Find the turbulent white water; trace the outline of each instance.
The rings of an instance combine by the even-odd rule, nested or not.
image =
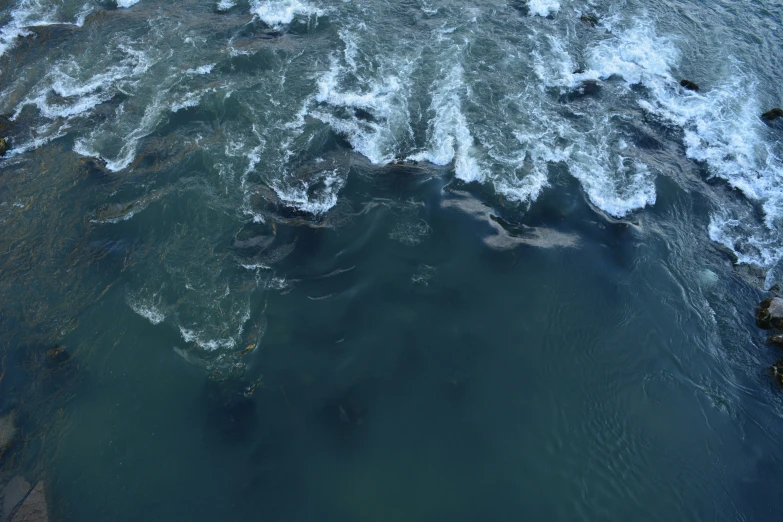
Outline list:
[[[718,47],[721,69],[698,67],[706,36],[686,32],[672,13],[649,13],[644,5],[593,2],[589,7],[601,18],[597,28],[579,21],[587,6],[552,0],[505,3],[413,2],[406,5],[341,1],[270,0],[194,2],[194,19],[173,17],[168,4],[122,0],[114,7],[98,2],[11,1],[0,21],[0,70],[5,75],[2,108],[23,130],[13,137],[12,156],[20,157],[62,139],[79,155],[95,158],[116,176],[129,175],[138,164],[176,142],[202,152],[226,194],[239,194],[239,213],[264,221],[251,202],[262,186],[274,194],[278,203],[320,217],[337,205],[351,169],[333,150],[319,150],[337,136],[371,164],[380,166],[399,161],[430,164],[466,183],[486,184],[523,211],[547,190],[558,190],[551,169],[563,169],[578,180],[593,207],[620,219],[657,203],[656,179],[672,175],[668,149],[638,146],[640,136],[657,133],[656,141],[673,145],[696,176],[702,172],[724,183],[701,186],[714,205],[706,235],[735,252],[739,261],[773,269],[783,257],[783,171],[779,130],[758,118],[774,97],[751,56]],[[15,70],[14,52],[35,41],[37,27],[68,23],[79,34],[101,23],[110,24],[100,45],[64,36],[45,59],[34,57],[24,70]],[[699,92],[686,91],[678,83],[686,72],[703,85]],[[184,325],[182,333],[209,345],[209,335]],[[230,326],[212,336],[228,339]]]
[[[544,17],[557,13],[560,9],[560,2],[557,0],[528,0],[528,4],[531,16],[536,15]]]
[[[251,5],[251,12],[257,16],[266,23],[271,26],[279,26],[292,23],[297,16],[310,17],[316,17],[324,13],[320,10],[305,2],[301,2],[298,0],[252,0]]]

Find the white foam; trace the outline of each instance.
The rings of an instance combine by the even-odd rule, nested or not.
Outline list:
[[[154,325],[162,323],[165,319],[165,314],[156,307],[152,305],[129,300],[128,304],[134,312],[150,321]]]
[[[589,67],[598,73],[601,78],[608,78],[614,75],[620,76],[629,84],[653,84],[660,80],[673,81],[670,69],[679,59],[679,52],[670,39],[658,36],[651,21],[639,20],[632,27],[619,33],[616,38],[604,39],[590,51],[587,62]]]
[[[575,160],[569,164],[570,173],[579,180],[590,200],[595,206],[615,217],[624,217],[633,211],[655,203],[656,199],[654,180],[646,165],[640,162],[618,155],[601,158],[592,157],[593,149],[588,153],[578,153],[574,155]]]
[[[283,184],[279,183],[272,184],[272,188],[284,203],[300,210],[317,216],[325,213],[337,204],[339,192],[346,181],[335,171],[324,171],[309,182],[300,180]],[[318,191],[310,191],[311,186],[317,181],[321,187]]]
[[[15,46],[18,39],[31,34],[28,29],[33,27],[62,24],[82,26],[90,10],[86,5],[78,15],[75,23],[62,19],[58,16],[59,2],[50,4],[42,0],[22,0],[11,12],[11,17],[8,23],[0,29],[0,56],[4,55],[7,51]]]
[[[220,0],[217,5],[217,9],[220,11],[225,11],[229,10],[237,4],[234,0]]]
[[[236,347],[236,342],[233,338],[213,339],[205,339],[202,333],[195,330],[185,328],[180,326],[180,332],[183,339],[189,343],[194,343],[203,349],[210,351],[214,351],[220,349],[231,349]]]
[[[308,18],[321,16],[323,12],[307,3],[296,0],[251,0],[251,13],[256,15],[266,24],[274,27],[291,24],[297,16],[303,16]]]
[[[68,125],[64,125],[51,134],[46,134],[35,138],[28,142],[17,144],[6,153],[6,157],[10,157],[22,154],[31,150],[37,149],[43,145],[61,137],[65,136]]]
[[[670,70],[677,65],[679,53],[672,40],[656,35],[653,24],[642,21],[618,34],[617,38],[604,40],[590,53],[589,64],[603,79],[618,75],[630,84],[643,84],[650,96],[638,103],[644,110],[682,128],[687,157],[705,164],[710,174],[723,179],[751,200],[760,203],[764,215],[762,224],[751,215],[741,216],[738,209],[724,209],[712,215],[709,230],[711,238],[733,250],[741,262],[770,267],[783,257],[780,229],[783,218],[783,169],[776,144],[767,141],[768,128],[758,116],[762,112],[755,93],[756,82],[737,68],[727,82],[712,86],[699,93],[682,90]]]
[[[196,68],[193,68],[186,70],[186,74],[197,75],[202,75],[209,74],[215,67],[216,63],[210,63],[212,64],[207,64],[200,66]]]
[[[560,9],[560,2],[557,0],[528,0],[529,16],[533,16],[537,15],[542,17],[546,17],[552,14],[557,13]]]
[[[204,94],[208,92],[214,92],[214,89],[208,89],[204,91],[194,92],[188,92],[179,100],[171,103],[170,110],[175,113],[184,109],[198,106]]]
[[[347,138],[355,150],[366,157],[374,164],[386,164],[393,160],[397,154],[401,134],[409,134],[408,88],[396,74],[385,75],[378,78],[370,78],[363,81],[365,88],[353,91],[341,88],[341,81],[347,72],[333,55],[330,69],[318,79],[318,92],[313,99],[318,104],[308,111],[310,115],[327,123],[336,131]],[[357,117],[354,112],[357,108],[373,116],[371,121]],[[357,66],[348,51],[345,52],[350,69],[356,70]],[[400,64],[398,72],[407,75],[405,64]],[[347,115],[343,112],[336,116],[340,108],[348,110]]]
[[[138,3],[141,0],[116,0],[117,6],[120,8],[127,8],[132,6]]]
[[[442,80],[436,83],[430,109],[435,114],[430,123],[428,145],[428,150],[410,156],[410,159],[418,161],[426,160],[436,165],[447,165],[453,162],[456,176],[466,182],[485,180],[485,173],[476,156],[474,139],[468,127],[468,123],[462,111],[461,95],[465,88],[463,80],[464,71],[461,65],[455,64]]]

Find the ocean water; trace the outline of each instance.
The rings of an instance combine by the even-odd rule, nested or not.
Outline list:
[[[51,521],[224,520],[313,521],[640,520],[783,520],[783,393],[767,369],[782,356],[754,324],[754,307],[783,276],[783,122],[762,122],[760,114],[783,103],[782,5],[771,1],[382,0],[11,0],[0,3],[0,129],[11,145],[0,166],[0,415],[13,417],[17,436],[0,455],[0,485],[14,475],[45,482]],[[698,92],[680,87],[682,78],[698,83]],[[48,350],[63,346],[67,359]]]

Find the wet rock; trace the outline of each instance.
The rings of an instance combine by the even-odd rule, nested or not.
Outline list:
[[[774,297],[763,300],[756,309],[756,322],[759,327],[763,329],[771,329],[773,328],[783,330],[783,299],[778,297]]]
[[[777,334],[770,336],[767,341],[768,344],[774,345],[779,347],[783,347],[783,334]]]
[[[15,509],[29,493],[32,487],[29,483],[20,476],[14,476],[3,489],[0,495],[0,522],[7,522]]]
[[[779,385],[783,386],[783,359],[781,359],[772,366],[771,369],[773,376]]]
[[[269,40],[274,40],[282,37],[283,33],[279,31],[275,30],[267,30],[258,35],[260,39]]]
[[[13,441],[17,433],[15,414],[13,412],[0,418],[0,454],[2,454],[5,450]]]
[[[49,522],[48,513],[45,495],[45,487],[43,482],[39,482],[31,492],[27,496],[21,505],[19,506],[11,519],[11,522]]]
[[[691,81],[684,79],[680,81],[680,85],[687,90],[695,91],[699,91],[699,85]]]
[[[586,25],[588,25],[591,27],[596,27],[599,21],[598,17],[595,15],[587,13],[583,13],[580,17],[580,21]]]
[[[8,142],[6,138],[0,138],[0,157],[4,156],[9,148],[9,146]]]
[[[761,118],[766,121],[772,121],[778,118],[783,117],[783,109],[779,108],[774,108],[766,112],[761,115]]]

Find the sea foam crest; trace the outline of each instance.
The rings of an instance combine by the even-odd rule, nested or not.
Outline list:
[[[409,87],[401,78],[410,77],[410,64],[400,63],[392,73],[375,75],[366,78],[358,73],[355,58],[350,51],[352,39],[346,36],[346,66],[341,65],[337,58],[333,55],[330,69],[318,79],[318,90],[314,97],[315,106],[308,111],[310,115],[327,123],[336,131],[347,138],[355,150],[365,156],[374,164],[387,164],[399,153],[398,146],[406,135],[410,135],[408,103]]]
[[[588,65],[602,78],[620,75],[628,84],[643,84],[650,96],[638,102],[643,109],[683,129],[687,157],[706,165],[710,175],[721,178],[740,191],[750,200],[759,203],[764,214],[762,223],[738,209],[722,209],[711,216],[710,237],[734,251],[739,261],[769,267],[783,259],[783,239],[780,232],[783,221],[783,169],[781,165],[779,144],[768,140],[769,129],[758,116],[761,111],[755,92],[756,84],[751,77],[739,70],[726,82],[698,92],[683,91],[671,73],[679,58],[679,52],[671,40],[657,35],[652,24],[640,22],[618,34],[617,38],[604,40],[591,51]]]
[[[430,122],[428,145],[428,150],[412,155],[409,159],[420,161],[425,160],[437,165],[446,165],[453,162],[456,176],[465,182],[484,181],[485,173],[476,156],[474,139],[469,129],[467,120],[462,111],[462,103],[461,96],[466,87],[463,80],[464,70],[460,64],[455,64],[441,81],[435,83],[430,110],[435,115]]]
[[[313,17],[321,16],[323,11],[305,2],[298,0],[252,0],[250,12],[256,15],[265,23],[270,26],[278,26],[291,24],[294,20],[296,16]]]
[[[217,5],[217,9],[220,11],[227,11],[234,7],[237,3],[233,0],[220,0]]]
[[[529,16],[536,16],[546,17],[559,11],[561,6],[559,0],[528,0]]]
[[[337,170],[324,171],[307,181],[299,180],[280,183],[271,183],[272,188],[282,202],[301,211],[316,215],[324,214],[337,204],[339,193],[345,183],[344,177],[340,176]]]
[[[59,12],[61,6],[59,2],[48,2],[44,0],[22,0],[11,12],[11,19],[0,30],[0,57],[15,46],[18,39],[31,34],[28,28],[40,26],[63,24],[82,26],[90,10],[87,6],[78,13],[74,22],[63,20]]]

